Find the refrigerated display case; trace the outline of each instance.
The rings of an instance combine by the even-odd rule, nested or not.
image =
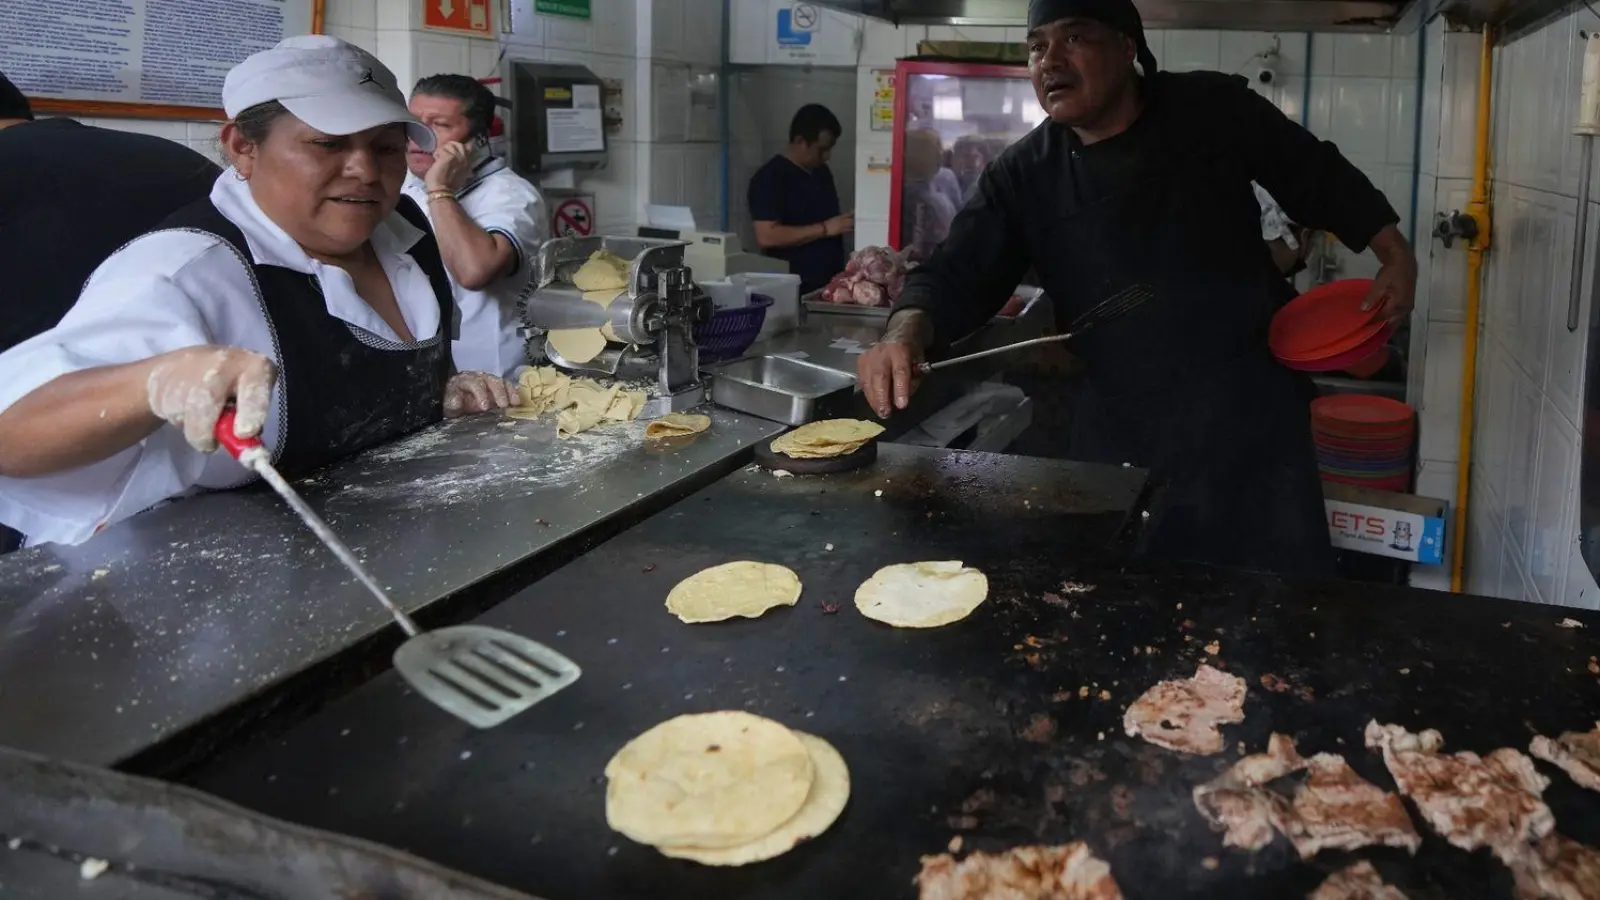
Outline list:
[[[983,167],[1001,151],[1028,133],[1046,117],[1036,98],[1025,66],[911,60],[896,63],[889,238],[892,248],[908,252],[909,259],[922,260],[943,239],[954,216],[974,190]]]

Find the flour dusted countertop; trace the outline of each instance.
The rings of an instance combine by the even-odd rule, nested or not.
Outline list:
[[[225,726],[208,720],[293,675],[314,679],[344,677],[330,661],[338,652],[362,641],[398,641],[399,633],[379,606],[274,496],[259,489],[199,496],[139,515],[76,547],[47,545],[0,558],[0,744],[96,764],[159,770],[166,761],[138,758],[143,749],[186,730]],[[405,609],[436,618],[493,602],[551,571],[587,547],[743,464],[748,448],[782,430],[770,422],[707,406],[713,426],[690,441],[647,442],[642,421],[600,428],[571,439],[557,439],[549,422],[509,420],[494,414],[447,422],[339,464],[300,483],[301,490]]]

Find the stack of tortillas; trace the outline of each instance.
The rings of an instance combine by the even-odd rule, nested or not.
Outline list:
[[[959,561],[932,561],[892,565],[881,569],[859,587],[855,595],[856,606],[865,616],[896,627],[909,628],[927,628],[950,624],[969,616],[987,597],[988,584],[986,576],[979,570],[966,567]]]
[[[737,561],[704,569],[678,583],[670,592],[666,601],[667,609],[686,623],[716,622],[735,617],[757,618],[776,606],[793,606],[801,595],[802,585],[796,573],[784,566],[750,561]]]
[[[843,811],[850,793],[848,768],[839,753],[823,739],[791,730],[774,721],[741,710],[679,716],[654,727],[625,745],[607,764],[606,817],[611,828],[636,841],[653,846],[666,855],[710,865],[736,866],[773,858],[828,829]]]
[[[818,421],[804,425],[774,440],[771,445],[773,451],[797,459],[819,459],[843,456],[856,451],[885,430],[876,423],[852,419],[835,419]]]

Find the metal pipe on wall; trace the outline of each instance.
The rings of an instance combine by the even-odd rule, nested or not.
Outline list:
[[[1600,133],[1600,33],[1583,32],[1584,48],[1579,104],[1573,131],[1581,139],[1581,149],[1577,211],[1575,221],[1575,239],[1573,248],[1567,326],[1569,333],[1579,329],[1582,292],[1582,279],[1587,241],[1587,212],[1591,194],[1594,137]]]
[[[1458,438],[1458,468],[1451,538],[1451,591],[1459,593],[1463,590],[1468,503],[1473,442],[1476,379],[1483,270],[1486,254],[1491,244],[1491,205],[1488,191],[1489,135],[1493,78],[1493,27],[1485,25],[1481,36],[1472,186],[1466,212],[1478,226],[1468,248],[1460,424]]]

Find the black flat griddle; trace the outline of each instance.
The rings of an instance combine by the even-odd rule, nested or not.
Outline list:
[[[691,497],[592,551],[480,619],[552,643],[588,669],[578,684],[498,729],[479,733],[444,716],[385,675],[289,732],[215,761],[189,778],[196,786],[276,816],[380,841],[549,900],[588,898],[910,899],[919,855],[939,852],[959,833],[970,850],[1084,838],[1110,862],[1128,899],[1304,897],[1326,874],[1362,856],[1416,900],[1512,896],[1509,876],[1485,854],[1465,854],[1430,836],[1415,860],[1391,849],[1327,854],[1303,864],[1282,839],[1256,855],[1226,849],[1193,809],[1190,789],[1237,759],[1236,742],[1258,751],[1274,729],[1295,735],[1303,752],[1341,751],[1364,776],[1392,788],[1378,757],[1361,747],[1361,727],[1371,718],[1443,730],[1449,750],[1525,746],[1532,733],[1588,728],[1600,714],[1600,689],[1585,665],[1600,649],[1600,617],[1568,610],[1345,583],[1287,584],[1268,576],[1203,569],[1125,571],[1119,554],[1103,550],[1139,490],[1137,471],[885,446],[875,468],[843,475],[781,480],[749,469]],[[728,871],[667,859],[606,829],[602,766],[624,741],[673,714],[744,708],[828,738],[849,761],[854,789],[848,810],[825,836],[771,862]],[[1246,723],[1225,728],[1229,753],[1189,759],[1121,735],[1123,708],[1157,679],[1190,674],[1202,659],[1244,676],[1250,685]],[[882,564],[923,559],[960,559],[989,573],[991,598],[966,621],[931,631],[895,630],[862,618],[850,603],[855,587]],[[661,608],[670,585],[698,569],[743,557],[790,565],[806,585],[799,605],[757,619],[687,627]],[[1560,831],[1580,841],[1600,844],[1600,798],[1547,767]],[[1090,594],[1063,593],[1064,579],[1096,587]],[[1269,672],[1289,687],[1279,694],[1260,686]],[[1568,614],[1590,628],[1557,628]]]
[[[754,447],[753,454],[756,465],[770,471],[786,471],[793,475],[816,475],[841,473],[865,467],[876,461],[878,442],[874,440],[869,441],[855,451],[841,456],[813,459],[792,457],[774,450],[770,439],[761,442]]]

